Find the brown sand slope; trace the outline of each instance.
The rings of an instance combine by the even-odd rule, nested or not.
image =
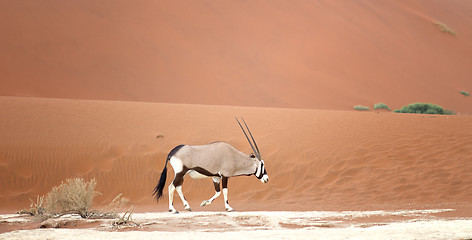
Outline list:
[[[166,196],[157,206],[151,196],[152,190],[163,167],[166,154],[177,144],[203,144],[222,139],[249,154],[250,149],[233,116],[245,116],[260,146],[270,177],[269,184],[263,184],[253,176],[230,179],[230,199],[233,207],[239,210],[289,210],[350,209],[404,207],[411,203],[415,207],[441,206],[446,207],[459,203],[469,203],[472,198],[472,161],[472,118],[465,116],[442,116],[307,110],[145,103],[0,97],[0,133],[0,210],[12,211],[29,206],[29,199],[45,193],[65,179],[75,177],[96,178],[98,182],[97,190],[104,194],[97,198],[97,204],[105,203],[121,192],[137,206],[160,211],[168,209]],[[200,210],[199,203],[213,196],[211,180],[194,180],[187,177],[183,189],[194,210]],[[209,210],[223,210],[223,200],[218,198]],[[175,201],[177,209],[182,210],[179,199]]]
[[[73,98],[226,105],[351,110],[357,103],[369,106],[382,101],[395,108],[414,102],[432,102],[461,113],[472,113],[472,100],[459,94],[461,90],[472,92],[472,15],[472,1],[453,0],[341,1],[182,1],[97,1],[91,0],[73,1],[51,0],[41,2],[0,0],[0,80],[2,84],[0,95]],[[456,36],[441,32],[435,21],[441,21],[456,32]]]

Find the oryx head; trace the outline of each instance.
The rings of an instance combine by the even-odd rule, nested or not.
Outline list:
[[[243,118],[241,117],[242,120],[251,137],[251,140],[248,136],[246,132],[237,118],[236,119],[238,123],[246,137],[250,145],[254,152],[254,154],[250,154],[250,156],[256,163],[256,170],[254,174],[254,175],[264,183],[268,183],[269,179],[267,172],[264,165],[264,161],[262,159],[260,152],[253,136],[251,132]],[[252,138],[252,143],[251,141]]]

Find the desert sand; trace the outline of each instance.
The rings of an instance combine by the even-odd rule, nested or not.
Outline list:
[[[371,112],[359,112],[195,105],[51,99],[1,97],[1,168],[3,173],[0,177],[1,188],[0,205],[5,209],[19,209],[30,204],[28,199],[44,194],[67,178],[78,177],[97,180],[97,190],[104,194],[97,197],[97,204],[105,204],[121,193],[138,206],[147,206],[156,211],[167,209],[166,200],[156,205],[151,193],[164,166],[167,154],[175,146],[181,144],[204,144],[216,141],[224,141],[249,154],[251,149],[233,117],[244,116],[253,131],[266,163],[271,182],[263,185],[255,176],[230,179],[230,201],[237,210],[337,210],[384,208],[396,208],[414,205],[423,209],[426,205],[468,203],[472,197],[471,161],[472,149],[472,118],[468,116],[419,115]],[[211,180],[194,180],[190,178],[185,180],[183,188],[187,198],[195,207],[214,194]],[[223,209],[221,198],[210,209]]]
[[[472,220],[472,97],[461,95],[460,91],[472,92],[472,2],[459,0],[331,1],[150,1],[51,1],[0,1],[0,183],[0,238],[79,238],[82,233],[94,238],[148,238],[158,231],[164,236],[207,238],[237,238],[241,233],[251,237],[305,238],[311,236],[323,238],[426,238],[449,239],[472,238],[469,227]],[[157,203],[151,194],[171,149],[178,144],[198,145],[222,140],[249,154],[251,149],[235,120],[235,116],[243,116],[254,133],[271,180],[263,185],[255,176],[231,178],[229,184],[229,200],[236,213],[225,213],[222,197],[202,209],[199,204],[215,194],[211,180],[184,179],[183,191],[194,212],[185,212],[177,196],[174,203],[181,215],[167,214],[167,187],[161,201]],[[103,207],[121,192],[134,205],[136,221],[148,228],[105,229],[109,222],[92,223],[82,222],[81,229],[36,229],[40,222],[13,213],[29,206],[30,200],[45,194],[66,179],[77,177],[97,180],[97,190],[102,194],[95,198],[94,208]],[[438,104],[457,113],[451,116],[405,114],[378,111],[356,112],[352,107],[359,104],[371,107],[380,101],[395,109],[417,101]],[[227,222],[220,230],[207,224],[215,221]],[[442,23],[454,33],[442,32],[437,22]],[[166,230],[156,227],[164,218]]]
[[[3,213],[12,213],[29,205],[29,199],[44,194],[67,178],[78,177],[97,180],[97,190],[103,194],[97,197],[94,207],[104,206],[120,193],[131,200],[136,212],[163,212],[167,215],[167,189],[163,190],[165,197],[158,204],[150,195],[164,166],[166,154],[177,144],[203,144],[222,139],[248,154],[250,147],[233,116],[244,116],[256,137],[270,177],[269,184],[262,184],[255,176],[230,178],[230,204],[238,211],[370,211],[379,210],[398,211],[422,209],[453,209],[446,214],[436,217],[437,221],[459,221],[470,225],[471,212],[472,163],[470,159],[472,152],[472,118],[468,116],[445,116],[390,113],[222,106],[109,101],[6,97],[0,97],[1,113],[1,186],[0,205]],[[217,199],[212,205],[202,208],[198,205],[213,195],[213,187],[210,179],[194,180],[187,176],[183,186],[184,194],[195,212],[219,211],[224,214],[223,198]],[[175,206],[180,211],[184,211],[179,198],[175,198]],[[3,222],[4,231],[8,232],[19,228],[11,228]],[[250,236],[260,234],[250,229],[245,229]],[[374,224],[383,224],[386,218],[379,218]],[[457,225],[460,236],[466,233]],[[281,230],[277,227],[269,229],[277,232]]]
[[[125,0],[109,1],[83,0],[79,3],[59,0],[51,0],[44,2],[2,0],[0,10],[0,28],[3,32],[0,41],[0,69],[2,85],[0,95],[156,102],[340,110],[351,110],[354,105],[360,104],[370,106],[383,101],[394,109],[413,102],[431,102],[463,114],[472,114],[472,102],[458,93],[462,90],[472,92],[472,67],[472,2],[460,0],[432,0],[344,1],[340,0],[304,1],[214,1],[210,0],[181,2],[145,0],[134,3]],[[456,36],[441,31],[435,22],[441,22],[454,31]]]

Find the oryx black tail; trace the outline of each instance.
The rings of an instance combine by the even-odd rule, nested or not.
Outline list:
[[[186,145],[180,145],[171,150],[167,157],[163,171],[161,173],[158,184],[156,186],[153,191],[153,197],[155,194],[156,201],[157,201],[162,197],[165,184],[167,176],[167,164],[172,156],[181,148]]]

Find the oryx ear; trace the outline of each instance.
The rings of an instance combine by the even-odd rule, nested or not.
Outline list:
[[[255,158],[255,156],[252,152],[250,155],[250,158]]]

